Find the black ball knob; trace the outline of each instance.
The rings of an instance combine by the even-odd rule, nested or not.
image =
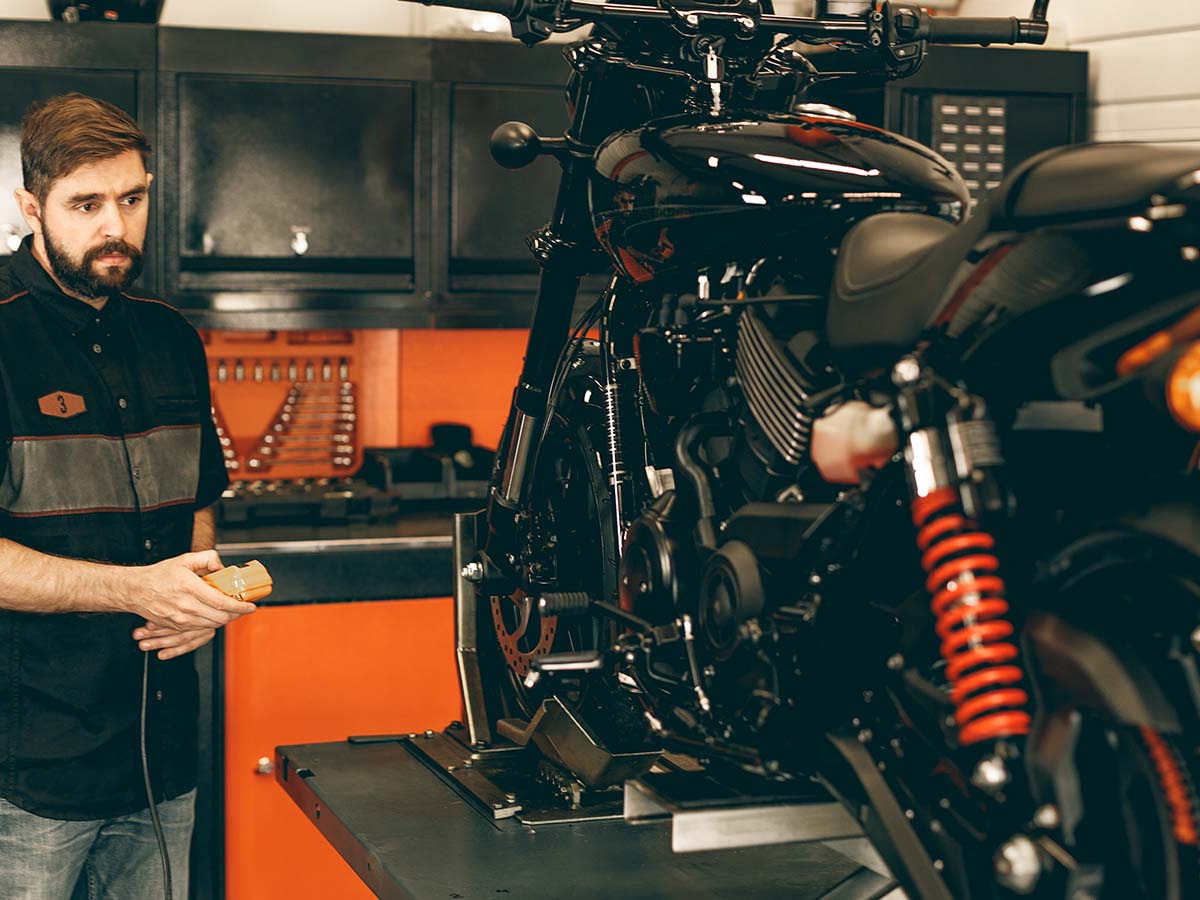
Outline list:
[[[495,161],[504,168],[518,169],[528,165],[542,153],[542,143],[540,138],[531,126],[522,122],[510,121],[498,126],[491,135],[490,144],[491,153]]]

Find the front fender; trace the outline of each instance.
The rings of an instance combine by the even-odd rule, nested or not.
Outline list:
[[[1181,724],[1175,709],[1148,668],[1129,649],[1117,647],[1051,613],[1040,612],[1030,616],[1026,623],[1025,638],[1041,676],[1054,684],[1055,691],[1065,693],[1076,705],[1100,711],[1113,720],[1132,726],[1149,726],[1160,732],[1180,733]]]
[[[1113,720],[1133,726],[1149,726],[1160,732],[1180,733],[1200,706],[1200,677],[1190,638],[1200,621],[1200,518],[1191,503],[1158,506],[1120,524],[1076,540],[1045,561],[1031,586],[1033,603],[1025,619],[1024,640],[1036,669],[1040,672],[1039,684],[1046,699],[1062,698],[1075,705],[1103,712]]]
[[[1180,500],[1165,501],[1154,505],[1129,520],[1130,527],[1140,533],[1153,536],[1192,554],[1194,559],[1200,560],[1200,498],[1185,498]]]

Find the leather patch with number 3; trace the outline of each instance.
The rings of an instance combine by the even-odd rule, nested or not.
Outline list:
[[[85,412],[87,408],[83,397],[77,394],[66,392],[54,392],[39,398],[38,402],[40,410],[44,415],[60,418],[69,418]]]

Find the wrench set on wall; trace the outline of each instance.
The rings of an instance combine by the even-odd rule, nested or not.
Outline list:
[[[357,361],[355,337],[352,331],[210,332],[206,333],[214,417],[231,477],[271,482],[346,477],[359,468],[362,460],[354,371]]]

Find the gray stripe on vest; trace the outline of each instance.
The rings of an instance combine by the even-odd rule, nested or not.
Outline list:
[[[30,516],[101,510],[130,511],[195,500],[199,480],[200,426],[158,429],[123,440],[91,436],[40,439],[16,438],[9,447],[7,470],[0,484],[0,509],[12,514]]]

